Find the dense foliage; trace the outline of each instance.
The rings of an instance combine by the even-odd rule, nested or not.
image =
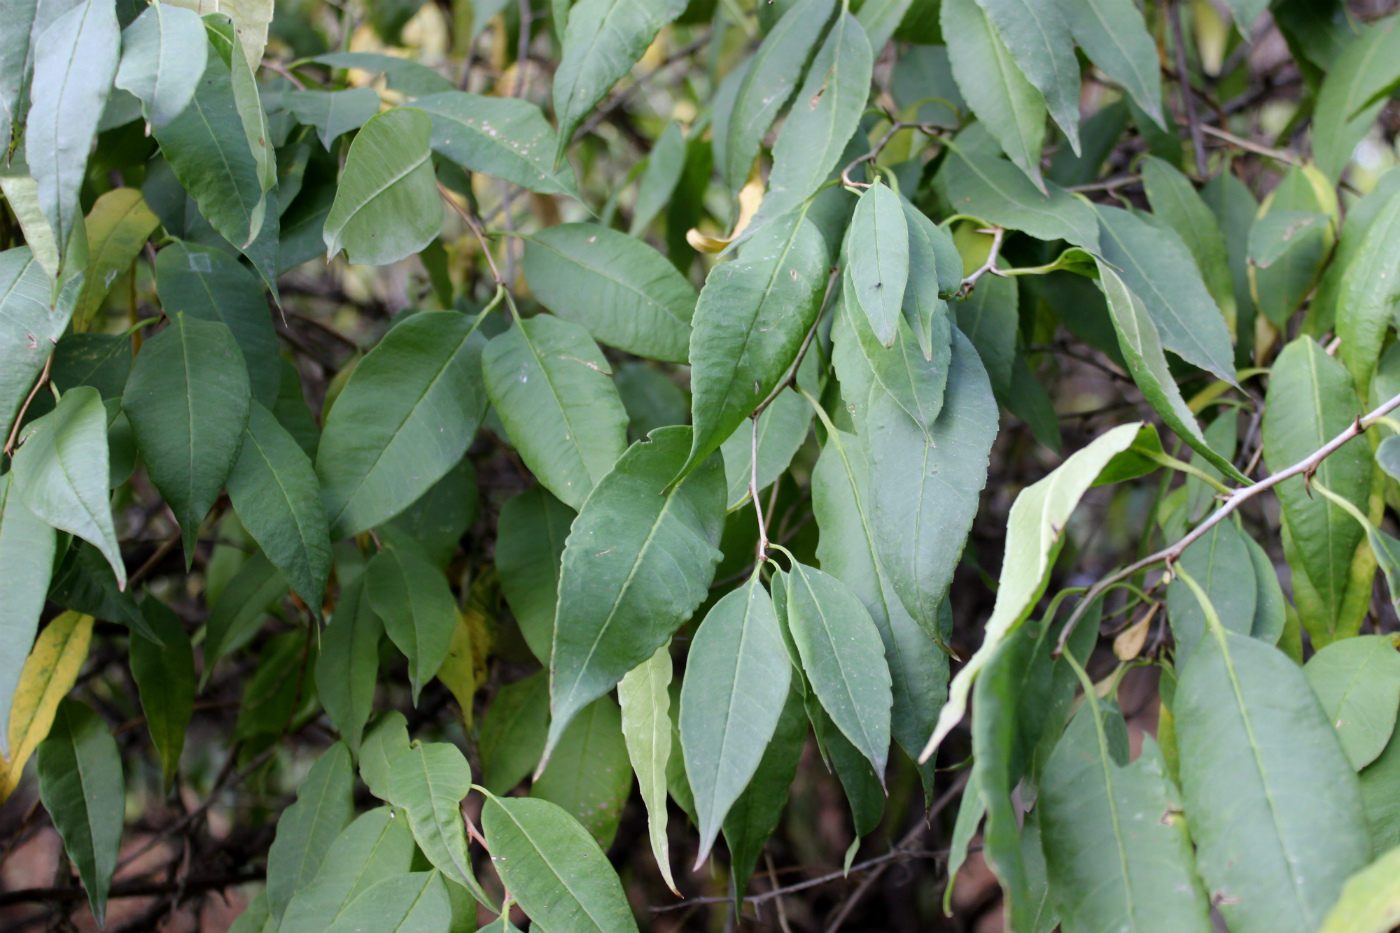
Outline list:
[[[1381,933],[1400,923],[1400,546],[1391,509],[1400,510],[1400,170],[1395,165],[1400,15],[1380,3],[1298,0],[282,0],[5,0],[0,33],[0,724],[0,924],[6,929],[235,930],[239,933],[711,930],[956,929]]]

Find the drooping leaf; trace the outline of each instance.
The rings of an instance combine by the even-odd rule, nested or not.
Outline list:
[[[329,257],[343,250],[351,264],[385,265],[423,250],[440,232],[445,212],[432,166],[430,147],[432,121],[424,111],[401,107],[373,116],[357,133],[350,146],[333,204],[325,220],[323,235]]]
[[[391,807],[378,807],[359,816],[337,836],[327,851],[314,880],[298,892],[287,905],[278,929],[283,933],[321,933],[337,920],[357,898],[376,883],[408,873],[416,847],[408,824]]]
[[[490,904],[478,885],[472,872],[460,804],[471,788],[471,768],[459,749],[450,743],[434,742],[410,748],[390,762],[387,787],[390,803],[405,810],[414,838],[429,861],[442,873],[471,892],[488,909]]]
[[[380,97],[371,87],[359,87],[341,91],[316,91],[298,90],[282,92],[281,104],[301,122],[315,127],[323,146],[330,152],[336,140],[345,133],[359,128],[380,111]]]
[[[1156,46],[1143,21],[1142,15],[1132,0],[1069,0],[1060,7],[1069,29],[1090,60],[1131,95],[1136,105],[1160,126],[1166,126],[1162,113],[1162,93]]]
[[[1276,326],[1281,326],[1299,307],[1317,282],[1333,242],[1331,218],[1324,212],[1313,209],[1317,202],[1308,196],[1305,209],[1289,208],[1279,195],[1295,186],[1280,184],[1249,231],[1249,278],[1252,292],[1259,310]]]
[[[867,189],[858,202],[847,233],[847,274],[853,297],[863,311],[876,338],[886,348],[893,346],[897,335],[910,264],[908,227],[899,197],[886,185],[878,181]]]
[[[800,211],[761,231],[742,248],[739,259],[717,265],[709,275],[696,307],[690,354],[692,372],[694,448],[677,477],[701,463],[733,433],[788,372],[818,312],[827,275],[826,254],[819,231]]]
[[[1060,126],[1073,150],[1079,152],[1079,127],[1080,69],[1073,52],[1073,41],[1069,26],[1058,5],[1037,3],[1032,0],[977,0],[1024,76],[1042,95],[1051,118]]]
[[[315,463],[334,537],[356,535],[403,512],[461,460],[485,413],[487,402],[481,376],[481,355],[486,340],[471,332],[471,321],[455,311],[416,313],[392,329],[352,372],[326,419]]]
[[[566,195],[578,199],[578,192],[572,166],[565,165],[555,172],[553,158],[558,147],[555,133],[538,108],[528,101],[503,97],[489,97],[458,91],[448,91],[420,98],[414,103],[432,118],[431,146],[434,151],[458,164],[468,171],[484,173],[541,193]]]
[[[167,792],[173,787],[186,737],[186,730],[193,713],[195,689],[195,665],[190,639],[180,618],[159,599],[147,594],[141,605],[141,612],[148,626],[161,639],[158,643],[133,630],[130,642],[130,667],[139,692],[148,731],[161,757],[164,787]]]
[[[21,679],[29,648],[33,642],[48,591],[56,544],[54,529],[36,517],[24,504],[10,473],[0,477],[0,565],[8,569],[0,579],[0,640],[9,647],[0,657],[0,726],[7,726],[10,720],[11,704]],[[0,728],[0,754],[8,756],[10,751],[7,730]]]
[[[89,254],[88,265],[73,313],[75,329],[86,328],[119,274],[126,272],[159,222],[143,201],[140,191],[130,188],[116,188],[100,196],[94,203],[85,221]]]
[[[13,459],[12,482],[27,511],[51,526],[94,544],[108,561],[121,589],[126,585],[126,570],[116,535],[108,493],[107,409],[96,389],[84,385],[67,391],[52,412],[31,424],[25,433],[29,436]]]
[[[371,886],[342,910],[333,924],[326,928],[326,933],[358,933],[369,929],[387,933],[436,933],[448,930],[452,917],[451,901],[443,873],[436,871],[408,873],[385,879]]]
[[[637,777],[648,820],[648,834],[657,864],[668,887],[679,896],[672,876],[667,837],[667,799],[666,764],[670,757],[672,740],[669,685],[672,677],[672,663],[669,645],[659,648],[653,656],[623,677],[618,686],[622,730],[633,771]]]
[[[482,360],[486,388],[493,405],[526,464],[546,488],[576,510],[617,461],[626,446],[627,416],[610,376],[609,364],[583,326],[547,315],[523,320],[487,344]]]
[[[289,589],[286,580],[260,549],[247,559],[223,588],[211,608],[204,643],[201,689],[207,685],[216,664],[225,654],[245,644],[256,634],[270,606],[277,602]]]
[[[584,327],[596,341],[642,356],[679,363],[687,363],[691,331],[690,324],[698,297],[694,289],[669,261],[640,240],[596,224],[561,224],[541,231],[525,239],[523,270],[534,297],[559,316]]]
[[[1367,862],[1370,846],[1359,789],[1340,743],[1299,668],[1278,649],[1214,626],[1181,674],[1173,704],[1185,813],[1195,843],[1200,873],[1230,928],[1244,933],[1315,930],[1337,899],[1347,878]]]
[[[562,559],[551,665],[551,722],[546,757],[574,715],[662,646],[705,598],[720,554],[716,551],[723,525],[725,482],[720,457],[711,457],[679,483],[668,487],[691,447],[690,430],[682,426],[655,430],[649,439],[633,445],[600,483],[573,524]]]
[[[174,512],[183,534],[186,565],[192,560],[200,526],[235,465],[249,417],[251,391],[242,353],[229,328],[221,322],[207,321],[177,312],[165,330],[146,341],[134,364],[122,398],[122,408],[130,420],[150,478]]]
[[[772,485],[789,467],[798,449],[807,438],[812,417],[811,408],[794,390],[783,390],[761,414],[756,425],[758,457],[757,488],[760,492]],[[753,462],[754,430],[740,427],[721,446],[728,488],[727,508],[732,511],[748,500],[754,475]]]
[[[38,188],[38,203],[54,235],[60,254],[66,254],[80,208],[79,194],[97,127],[117,70],[121,40],[113,0],[86,0],[64,5],[65,11],[34,37],[32,46],[34,77],[31,89],[32,98],[25,134],[26,156]]]
[[[1344,274],[1337,304],[1335,324],[1337,336],[1341,339],[1340,356],[1352,374],[1359,394],[1364,397],[1369,391],[1373,373],[1400,294],[1400,197],[1391,197],[1370,224],[1357,253]]]
[[[407,58],[382,53],[366,52],[338,52],[318,56],[311,60],[331,67],[358,70],[372,77],[383,75],[389,88],[411,97],[421,97],[455,89],[452,83],[430,67]]]
[[[1253,578],[1254,570],[1246,535],[1227,520],[1219,523],[1185,550],[1180,559],[1181,565],[1205,591],[1222,623],[1228,630],[1247,635],[1251,633],[1257,605],[1258,589]],[[1208,632],[1206,613],[1184,580],[1177,578],[1168,586],[1167,609],[1176,645],[1176,666],[1184,668]]]
[[[1313,132],[1313,153],[1317,166],[1330,182],[1334,183],[1340,178],[1356,147],[1373,125],[1385,104],[1385,93],[1400,77],[1396,62],[1400,60],[1400,17],[1388,16],[1371,25],[1359,38],[1348,43],[1328,70],[1318,91]]]
[[[412,546],[386,547],[371,559],[365,571],[366,593],[374,612],[383,622],[384,630],[407,659],[415,704],[424,684],[434,676],[446,657],[456,624],[456,604],[445,577]]]
[[[0,801],[7,799],[18,785],[28,759],[49,733],[59,703],[72,688],[88,655],[94,619],[76,612],[66,612],[50,622],[38,636],[24,663],[9,712],[7,731],[7,768],[0,786]]]
[[[37,757],[40,797],[64,843],[66,853],[79,872],[98,927],[105,925],[107,896],[117,859],[124,815],[125,785],[118,747],[104,720],[89,707],[75,700],[64,699],[54,712],[52,729],[38,748]]]
[[[1176,167],[1161,159],[1148,155],[1141,164],[1144,186],[1154,214],[1175,230],[1190,251],[1208,290],[1220,309],[1232,334],[1238,333],[1238,313],[1229,263],[1229,251],[1225,237],[1209,208],[1187,178]]]
[[[507,501],[500,511],[495,557],[502,590],[528,645],[538,660],[547,665],[551,656],[561,563],[566,541],[576,513],[541,486],[536,486]]]
[[[672,122],[663,130],[645,161],[645,166],[638,182],[637,197],[627,231],[629,237],[641,237],[660,213],[666,210],[684,176],[688,159],[688,147],[679,122]]]
[[[364,728],[372,708],[379,666],[379,644],[385,625],[373,608],[365,591],[364,577],[360,576],[342,586],[336,608],[322,636],[315,667],[317,694],[327,714],[353,753],[359,754]]]
[[[569,724],[550,753],[547,764],[531,785],[531,796],[557,804],[581,823],[601,846],[610,846],[617,831],[623,807],[629,795],[632,777],[627,746],[623,735],[620,708],[611,697],[603,696],[588,705]]]
[[[268,852],[268,896],[271,915],[280,919],[294,893],[308,885],[316,876],[329,848],[344,829],[350,824],[354,814],[352,796],[353,772],[349,750],[344,743],[337,742],[322,753],[297,789],[297,801],[283,811],[278,821],[276,836]]]
[[[699,818],[700,843],[697,868],[708,855],[730,809],[756,772],[786,702],[792,669],[771,598],[756,573],[746,584],[730,592],[711,609],[695,635],[687,660],[687,671],[681,693],[680,728],[687,775]]]
[[[1304,666],[1303,670],[1329,721],[1334,725],[1348,759],[1358,772],[1379,756],[1394,733],[1397,713],[1400,709],[1400,656],[1391,636],[1367,635],[1347,639],[1324,646]]]
[[[481,722],[479,746],[482,764],[482,785],[491,793],[506,794],[535,769],[543,752],[549,717],[548,701],[549,697],[547,671],[538,671],[525,679],[501,688],[497,693]]]
[[[559,165],[577,129],[591,110],[642,56],[661,28],[685,10],[686,0],[582,0],[569,11],[567,28],[562,38],[563,54],[553,78],[553,102],[559,129],[554,164]]]
[[[30,388],[68,324],[72,306],[52,306],[49,300],[49,283],[45,271],[28,245],[0,251],[0,423],[8,436],[12,421]]]
[[[985,276],[967,296],[952,303],[951,309],[956,315],[957,327],[972,344],[986,370],[994,392],[1002,399],[1009,398],[1015,368],[1019,325],[1017,286],[1013,280]]]
[[[359,775],[373,795],[382,800],[389,802],[389,782],[390,768],[394,760],[408,751],[410,745],[405,716],[396,709],[379,715],[370,723],[363,740],[358,761]]]
[[[601,849],[587,831],[561,808],[545,800],[488,796],[482,810],[482,827],[498,872],[524,911],[543,929],[555,933],[626,933],[637,928],[620,882]]]
[[[122,31],[122,57],[115,77],[115,86],[134,94],[142,103],[142,111],[154,127],[163,127],[185,110],[194,96],[207,62],[208,44],[203,23],[196,12],[174,3],[150,6]]]

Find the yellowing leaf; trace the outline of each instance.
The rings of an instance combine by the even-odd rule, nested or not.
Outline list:
[[[101,195],[94,204],[86,219],[89,259],[87,271],[74,312],[75,330],[86,330],[91,316],[99,309],[119,274],[127,269],[159,222],[146,204],[139,189],[118,188]]]
[[[60,701],[72,687],[88,654],[94,619],[90,616],[68,611],[50,623],[39,636],[25,664],[15,696],[8,726],[8,734],[11,757],[0,781],[0,803],[8,798],[18,784],[26,762],[43,739],[47,737]]]

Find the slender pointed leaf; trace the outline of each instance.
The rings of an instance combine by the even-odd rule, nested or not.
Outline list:
[[[167,792],[173,787],[186,737],[186,730],[193,713],[195,690],[195,665],[190,639],[180,618],[169,607],[149,594],[141,603],[141,612],[148,626],[160,638],[160,644],[136,632],[132,632],[130,644],[130,665],[139,693],[148,731],[161,757],[164,787]]]
[[[528,645],[538,660],[547,665],[551,656],[561,563],[566,541],[576,513],[540,485],[509,500],[501,509],[495,555],[502,590]]]
[[[351,822],[353,815],[352,791],[353,773],[349,751],[344,743],[338,742],[321,754],[297,789],[297,801],[285,810],[278,820],[276,836],[268,853],[268,897],[272,916],[280,919],[294,893],[306,886],[315,878],[328,849],[339,835]]]
[[[450,879],[466,888],[485,906],[490,906],[472,874],[465,830],[460,804],[471,788],[471,769],[460,750],[449,743],[435,742],[410,748],[389,763],[388,790],[390,802],[406,811],[412,833],[420,848],[434,866]]]
[[[0,724],[9,724],[12,701],[19,685],[29,648],[33,642],[48,591],[56,544],[54,529],[36,517],[24,504],[10,473],[0,477],[0,565],[8,569],[0,579],[0,640],[9,647],[0,657]],[[10,750],[7,731],[0,729],[0,753],[8,757]]]
[[[456,604],[445,577],[413,547],[388,547],[372,558],[365,572],[366,594],[374,611],[383,621],[385,632],[408,660],[412,693],[415,703],[424,685],[434,676],[446,658],[456,625]]]
[[[278,928],[281,933],[321,933],[334,923],[361,894],[381,881],[408,873],[415,851],[415,843],[407,823],[391,807],[379,807],[358,816],[331,844],[314,880],[296,894],[288,904]]]
[[[648,820],[648,834],[654,856],[667,886],[679,896],[672,875],[667,837],[667,797],[666,764],[670,756],[672,740],[669,685],[672,677],[672,663],[669,645],[659,648],[653,656],[623,677],[618,688],[623,733],[633,770],[637,777]]]
[[[336,608],[323,634],[314,670],[318,696],[327,714],[353,753],[359,754],[364,729],[372,709],[379,668],[379,646],[385,625],[373,608],[365,591],[364,577],[359,577],[341,588]]]
[[[631,790],[632,774],[618,703],[604,695],[580,711],[563,732],[546,765],[531,786],[531,796],[557,804],[579,821],[601,846],[610,847],[617,832],[623,808]]]

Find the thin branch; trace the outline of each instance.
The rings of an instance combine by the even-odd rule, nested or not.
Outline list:
[[[495,280],[494,284],[499,286],[508,284],[497,267],[481,228],[473,219],[468,211],[459,205],[449,190],[440,181],[437,186],[443,199],[463,220],[475,236],[482,249]]]
[[[1179,7],[1179,0],[1170,0],[1166,5],[1174,40],[1178,82],[1183,106],[1187,119],[1194,152],[1198,177],[1205,177],[1207,170],[1207,163],[1201,124],[1195,106],[1190,80]]]
[[[272,60],[265,59],[260,62],[262,67],[274,72],[287,79],[293,86],[299,90],[305,90],[306,86],[290,69]]]
[[[965,298],[973,289],[979,280],[988,273],[1001,277],[1007,277],[997,267],[997,262],[1005,233],[1004,228],[998,226],[978,230],[977,232],[990,234],[994,237],[988,257],[982,266],[975,270],[962,280],[957,297]]]
[[[1142,176],[1138,174],[1129,174],[1092,183],[1073,186],[1064,189],[1070,192],[1090,193],[1088,192],[1114,191],[1120,188],[1128,187],[1142,183]]]
[[[51,348],[50,353],[46,359],[39,378],[24,401],[17,414],[3,449],[3,453],[13,458],[15,451],[16,440],[28,408],[40,390],[48,383],[51,370],[54,352]]]
[[[134,573],[130,575],[127,582],[128,588],[132,588],[152,572],[155,568],[181,541],[181,533],[178,529],[172,535],[162,542],[153,554]]]
[[[1360,435],[1390,412],[1400,406],[1400,395],[1396,395],[1363,417],[1358,417],[1350,426],[1309,456],[1260,481],[1233,491],[1218,509],[1174,544],[1145,557],[1099,580],[1082,597],[1060,633],[1054,655],[1059,658],[1077,622],[1087,609],[1108,588],[1158,563],[1164,562],[1170,567],[1189,546],[1239,508],[1243,503],[1289,479],[1301,475],[1311,476],[1326,458]]]
[[[757,469],[758,457],[758,414],[751,416],[752,435],[750,483],[750,495],[754,506],[758,528],[758,539],[756,560],[760,562],[767,556],[768,546],[767,525],[760,500]]]
[[[1251,142],[1226,131],[1209,125],[1202,125],[1201,131],[1240,149],[1251,152],[1292,165],[1300,164],[1299,159],[1292,154]]]
[[[616,96],[603,107],[595,111],[591,117],[574,133],[571,142],[576,142],[592,132],[615,111],[626,103],[652,78],[661,71],[697,51],[709,42],[714,33],[708,33],[673,53]]]

